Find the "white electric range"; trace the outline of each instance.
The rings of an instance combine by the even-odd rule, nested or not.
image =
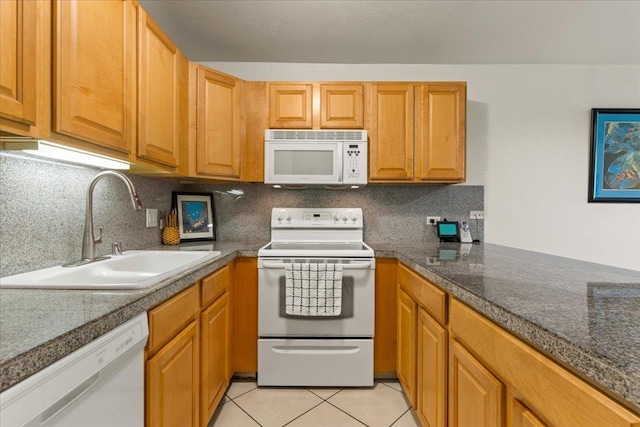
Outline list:
[[[363,242],[363,217],[361,208],[273,208],[271,216],[272,241],[258,251],[258,386],[373,386],[373,347],[375,300],[375,261],[373,249]],[[291,271],[297,268],[310,268],[321,280],[316,283],[313,279],[298,292],[307,292],[308,299],[303,293],[301,299],[314,305],[319,301],[340,300],[338,312],[321,308],[315,311],[291,314],[291,301],[296,301],[291,293]],[[331,288],[335,283],[328,280],[325,291],[325,270],[342,277],[338,288]],[[331,299],[324,298],[324,291]]]

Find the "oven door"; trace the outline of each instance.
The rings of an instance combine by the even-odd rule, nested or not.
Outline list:
[[[258,336],[263,337],[372,337],[374,333],[375,291],[375,259],[288,259],[284,258],[274,259],[260,259],[258,265]],[[295,262],[340,262],[343,267],[342,292],[342,307],[340,316],[292,316],[286,314],[285,297],[286,288],[285,279],[285,263]]]

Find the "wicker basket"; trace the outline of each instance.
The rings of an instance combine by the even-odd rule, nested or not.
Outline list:
[[[180,243],[180,233],[178,228],[172,227],[165,227],[162,232],[162,240],[165,245],[176,245]]]

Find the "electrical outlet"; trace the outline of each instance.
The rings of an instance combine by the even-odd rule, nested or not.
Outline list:
[[[427,216],[426,221],[428,226],[429,225],[435,226],[437,222],[441,220],[441,217],[439,216]]]
[[[156,209],[146,209],[146,227],[148,228],[157,227],[158,223],[158,210]]]
[[[472,219],[483,220],[484,218],[484,211],[470,211],[470,214],[469,218]]]

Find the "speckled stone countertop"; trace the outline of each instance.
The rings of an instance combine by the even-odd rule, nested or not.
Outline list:
[[[379,258],[396,258],[445,290],[536,347],[636,410],[640,410],[640,272],[621,269],[489,244],[470,245],[421,243],[370,243]],[[126,321],[166,300],[236,257],[255,257],[259,248],[265,243],[213,242],[202,248],[222,251],[222,256],[144,291],[124,291],[0,290],[0,392]]]
[[[640,412],[640,272],[489,244],[383,244],[369,243],[376,251],[376,256],[396,258],[462,301],[530,343],[590,382],[611,393],[619,400]]]

